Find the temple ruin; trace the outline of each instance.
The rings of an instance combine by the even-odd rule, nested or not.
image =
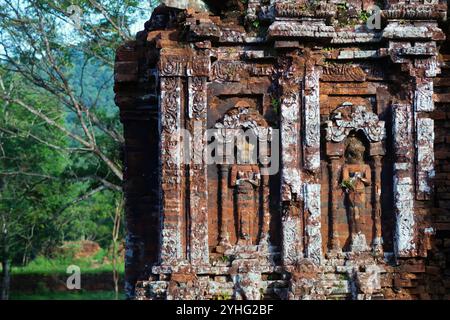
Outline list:
[[[450,50],[446,0],[280,0],[182,1],[166,1],[154,10],[143,32],[117,50],[115,73],[115,93],[125,131],[124,166],[127,224],[126,255],[126,293],[131,299],[441,299],[450,297],[450,93]]]

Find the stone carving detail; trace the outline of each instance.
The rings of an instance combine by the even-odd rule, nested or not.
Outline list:
[[[176,265],[182,257],[182,249],[180,232],[181,228],[181,193],[180,184],[182,175],[180,166],[181,162],[180,130],[181,118],[181,82],[180,78],[174,77],[161,77],[161,125],[162,129],[161,138],[162,159],[161,163],[162,189],[161,209],[164,212],[162,224],[161,245],[161,256],[162,264],[169,265]]]
[[[280,127],[281,131],[282,163],[282,201],[298,200],[301,194],[301,179],[299,169],[299,165],[297,161],[300,150],[298,144],[299,139],[300,117],[299,111],[300,99],[299,94],[300,88],[300,84],[288,75],[295,72],[295,66],[290,66],[286,72],[286,78],[281,80],[281,84],[285,89],[283,96],[281,98],[281,123]]]
[[[206,77],[190,77],[188,80],[189,96],[188,103],[188,116],[191,120],[191,131],[193,138],[192,144],[193,156],[189,169],[189,188],[190,231],[190,243],[189,250],[191,263],[194,265],[209,265],[208,222],[208,210],[207,171],[203,154],[206,147],[206,141],[205,137],[206,131],[207,109],[207,102]]]
[[[320,116],[319,93],[319,87],[320,69],[316,67],[306,73],[304,85],[304,128],[305,126],[304,136],[305,148],[303,149],[304,153],[304,159],[305,169],[313,171],[320,169]]]
[[[321,1],[316,4],[309,4],[305,1],[306,2],[275,2],[275,13],[277,17],[287,17],[291,18],[298,17],[307,17],[324,18],[328,18],[333,17],[336,13],[336,7],[333,3],[328,3],[325,1]]]
[[[235,107],[231,109],[226,113],[221,121],[215,124],[215,128],[223,130],[222,136],[237,134],[237,131],[242,129],[245,130],[249,129],[255,136],[259,138],[264,140],[271,139],[272,133],[272,129],[261,115],[256,109],[250,107],[248,103],[244,102],[238,102]]]
[[[202,77],[209,77],[211,66],[211,61],[209,56],[195,56],[191,59],[190,59],[187,65],[187,76]]]
[[[237,159],[236,164],[230,165],[229,176],[230,180],[229,186],[235,190],[234,195],[234,206],[236,210],[238,238],[238,246],[250,246],[256,244],[254,241],[255,234],[261,234],[260,239],[268,240],[267,228],[270,218],[266,201],[269,195],[268,186],[262,174],[260,167],[262,165],[256,155],[256,150],[258,143],[261,151],[261,142],[266,142],[271,140],[272,129],[258,111],[250,106],[247,102],[239,101],[233,108],[226,112],[222,120],[215,124],[215,128],[219,129],[222,137],[218,140],[228,144],[236,138]],[[262,227],[255,232],[254,228],[255,222],[259,220],[261,206],[263,210],[262,215],[262,222],[257,225]],[[239,136],[240,132],[246,135],[252,134],[253,138],[248,141]],[[229,245],[227,238],[226,231],[224,231],[220,241]],[[222,225],[226,224],[226,221],[222,221]]]
[[[323,73],[321,76],[321,80],[324,81],[336,82],[341,81],[356,81],[360,82],[366,81],[366,74],[361,67],[357,66],[353,66],[344,64],[331,64],[333,65],[328,65],[324,67]]]
[[[336,36],[334,27],[328,26],[324,24],[304,24],[297,22],[284,21],[282,22],[275,21],[269,28],[269,35],[273,37],[278,37],[307,38],[326,38],[330,39]]]
[[[159,63],[159,68],[158,68],[160,76],[172,77],[181,76],[189,76],[204,77],[208,77],[210,72],[210,57],[198,55],[192,56],[170,55],[166,55],[162,54]]]
[[[176,76],[183,76],[185,72],[186,61],[187,62],[185,57],[175,56],[168,56],[162,55],[159,64],[160,64],[159,68],[159,72],[161,76],[173,77]]]
[[[343,184],[347,196],[349,216],[351,240],[351,252],[358,252],[367,250],[367,244],[365,236],[362,230],[362,221],[366,206],[366,187],[371,185],[371,170],[369,166],[364,163],[364,158],[365,148],[362,142],[356,137],[353,135],[348,138],[345,154],[345,163],[342,170],[342,186]]]
[[[442,104],[448,101],[446,75],[434,80],[447,66],[449,44],[442,29],[447,8],[445,0],[386,0],[381,26],[373,28],[363,22],[365,13],[375,1],[350,1],[346,11],[338,1],[313,0],[185,1],[173,0],[155,9],[144,30],[117,51],[114,89],[126,135],[124,188],[127,204],[126,292],[129,297],[160,299],[341,299],[426,298],[445,295],[438,291],[440,278],[435,274],[440,261],[439,243],[446,244],[442,230],[449,229],[444,212],[448,197],[445,188],[446,170],[444,126],[447,117]],[[441,242],[432,243],[435,226]],[[236,141],[242,132],[250,140]],[[427,259],[428,250],[435,250]]]
[[[293,265],[300,260],[303,256],[303,249],[301,245],[302,239],[300,231],[302,227],[300,218],[297,211],[296,215],[297,208],[292,205],[290,203],[284,210],[282,217],[282,243],[283,241],[282,251],[283,265]]]
[[[206,111],[207,106],[206,85],[206,79],[202,77],[189,77],[189,97],[188,114],[189,118],[193,118],[197,120],[201,119],[205,119],[207,114]]]
[[[322,247],[321,224],[320,192],[321,188],[320,184],[304,184],[304,207],[306,215],[307,215],[305,228],[306,240],[306,244],[305,249],[306,257],[311,259],[316,265],[320,265],[322,260]]]
[[[412,4],[399,3],[395,3],[389,5],[388,9],[382,11],[382,16],[386,19],[405,19],[426,20],[441,19],[445,19],[446,15],[445,5],[435,4],[434,3],[430,4],[426,3],[424,4],[410,3]]]
[[[416,112],[429,112],[434,110],[433,93],[433,81],[429,80],[422,83],[418,84],[417,85],[415,93],[415,97],[414,101],[415,109]]]
[[[428,199],[432,191],[432,186],[431,182],[435,175],[434,166],[434,120],[427,118],[419,118],[416,125],[417,135],[417,181],[417,197],[420,199]]]
[[[395,241],[395,252],[398,257],[407,257],[415,254],[416,247],[415,240],[415,224],[414,215],[413,192],[413,185],[410,177],[405,177],[401,178],[397,176],[394,179],[394,201],[396,216]],[[396,164],[396,167],[401,170],[404,167],[400,164]]]
[[[258,217],[258,208],[255,204],[255,199],[259,198],[257,192],[258,188],[260,187],[261,181],[260,171],[258,165],[244,164],[232,165],[230,176],[231,178],[230,186],[236,189],[236,202],[238,221],[238,244],[243,245],[252,245],[252,235],[255,233],[253,229],[254,222]],[[240,152],[245,154],[243,161],[247,161],[251,160],[248,158],[253,151],[251,144],[244,143],[243,150],[239,150]]]
[[[241,78],[241,73],[246,69],[241,63],[233,61],[224,61],[220,60],[212,63],[212,71],[211,80],[219,82],[239,82]]]
[[[394,250],[397,256],[402,257],[410,256],[415,254],[415,230],[413,184],[411,174],[412,163],[411,146],[413,140],[412,135],[412,111],[410,105],[404,105],[398,104],[393,106],[393,123],[394,145],[396,157],[396,162],[394,165],[394,183],[393,187],[394,195],[394,206],[396,217]]]
[[[392,106],[393,110],[393,129],[394,147],[396,151],[396,156],[401,156],[405,158],[411,159],[412,155],[411,147],[412,143],[412,116],[411,109],[410,105],[405,104],[396,104]]]
[[[365,134],[369,141],[376,142],[382,141],[386,135],[384,121],[380,121],[376,115],[363,106],[354,106],[350,103],[345,103],[334,111],[333,112],[331,118],[332,120],[326,122],[326,141],[341,142],[348,136],[351,131],[361,131]]]

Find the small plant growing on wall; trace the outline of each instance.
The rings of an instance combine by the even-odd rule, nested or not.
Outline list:
[[[274,112],[277,114],[281,113],[280,112],[280,108],[281,104],[280,100],[276,98],[272,98],[271,100],[271,104]]]
[[[359,15],[359,20],[362,22],[366,23],[370,17],[371,15],[372,14],[365,10],[362,10]]]
[[[224,292],[220,293],[220,294],[216,296],[216,300],[231,300],[232,298],[232,297],[229,293],[225,292]]]
[[[349,191],[354,191],[354,183],[352,181],[348,180],[343,180],[341,183],[341,185],[344,189],[346,193],[351,192]]]

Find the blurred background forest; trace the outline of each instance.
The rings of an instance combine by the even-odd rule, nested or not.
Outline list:
[[[133,39],[136,32],[142,28],[158,1],[126,0],[121,1],[99,0],[54,1],[50,0],[0,0],[0,243],[1,299],[104,299],[121,298],[121,278],[123,271],[124,237],[121,154],[123,136],[117,108],[114,104],[113,82],[114,52],[121,43]],[[81,270],[81,290],[69,291],[66,287],[68,265],[78,265]]]

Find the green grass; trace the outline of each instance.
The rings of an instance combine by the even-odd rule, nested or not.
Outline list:
[[[51,258],[40,256],[36,257],[35,259],[25,266],[12,266],[12,275],[29,274],[54,275],[57,274],[66,274],[67,267],[71,265],[75,265],[80,267],[82,273],[98,273],[113,272],[113,266],[109,259],[107,259],[105,251],[102,248],[95,256],[88,258],[82,258],[76,259],[70,256],[58,256]],[[118,265],[118,270],[120,274],[124,274],[124,262],[120,261]]]
[[[66,292],[53,292],[31,293],[11,293],[10,300],[115,300],[115,293],[110,291],[88,291],[78,290],[80,291]],[[123,293],[119,293],[119,300],[125,299],[125,295]]]

